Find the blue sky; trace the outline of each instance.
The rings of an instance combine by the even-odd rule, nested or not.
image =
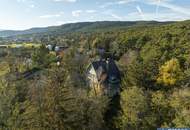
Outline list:
[[[177,21],[190,19],[190,0],[0,0],[0,29],[11,29],[18,30],[27,29],[33,27],[42,27],[55,25],[59,25],[67,23],[71,23],[89,21],[113,21],[127,21],[146,20],[169,21]]]

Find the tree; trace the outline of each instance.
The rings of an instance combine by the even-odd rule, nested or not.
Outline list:
[[[171,119],[173,118],[175,114],[172,108],[171,106],[170,108],[169,101],[169,93],[167,93],[164,91],[155,91],[157,92],[152,92],[151,95],[151,114],[152,112],[155,119],[154,124],[154,128],[156,129],[158,127],[172,127]]]
[[[16,92],[15,87],[10,88],[8,83],[7,82],[3,82],[3,80],[1,80],[0,85],[0,129],[5,129],[9,128],[8,125],[8,121],[11,116],[11,112],[12,112],[11,108],[12,106],[12,102],[16,94],[15,94]]]
[[[123,80],[123,87],[126,88],[129,86],[141,86],[139,87],[143,86],[143,82],[144,82],[143,78],[144,74],[143,64],[142,63],[137,56],[133,56],[129,61],[129,62],[126,67],[126,74],[124,76],[122,82]]]
[[[55,61],[55,56],[51,55],[49,52],[49,51],[45,46],[44,44],[43,46],[42,46],[38,49],[36,49],[34,53],[32,55],[32,59],[34,66],[39,67],[41,68],[46,67],[52,62]]]
[[[162,83],[167,86],[171,85],[175,85],[177,81],[179,81],[181,79],[182,71],[180,67],[180,65],[178,59],[174,58],[168,61],[163,65],[161,66],[159,70],[159,74],[157,80],[158,83]]]
[[[190,89],[188,88],[184,88],[179,90],[177,89],[175,90],[170,97],[170,98],[169,102],[171,107],[175,110],[175,117],[170,119],[172,119],[172,121],[171,121],[174,125],[174,127],[179,128],[183,128],[190,127],[190,119],[189,121],[190,117]]]
[[[107,104],[107,98],[103,96],[96,97],[92,97],[88,95],[88,90],[86,86],[82,82],[75,80],[75,83],[72,82],[73,76],[72,72],[79,71],[79,67],[76,71],[75,69],[78,67],[75,63],[73,59],[75,57],[65,57],[64,61],[73,61],[72,67],[65,63],[60,65],[59,67],[55,66],[51,66],[46,72],[46,76],[41,75],[38,79],[35,80],[30,83],[29,88],[28,96],[29,104],[26,104],[26,109],[22,115],[22,119],[24,119],[22,123],[22,128],[27,129],[48,129],[52,130],[57,129],[67,130],[84,129],[96,130],[100,129],[104,127],[104,114],[106,110]]]
[[[119,122],[121,129],[126,130],[124,129],[132,130],[136,130],[145,129],[145,126],[142,124],[145,124],[145,115],[148,109],[147,98],[145,94],[141,88],[135,87],[132,87],[128,88],[121,93],[121,102],[120,102],[122,110],[121,116],[119,118]]]
[[[0,128],[5,129],[22,129],[22,121],[23,123],[22,115],[25,110],[26,104],[27,103],[26,96],[27,90],[26,92],[26,87],[27,85],[25,81],[14,82],[8,79],[9,80],[3,80],[5,81],[1,82],[0,93],[0,113],[1,111],[0,118]]]

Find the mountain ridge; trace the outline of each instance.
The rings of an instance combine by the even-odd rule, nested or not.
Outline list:
[[[41,33],[57,33],[61,34],[73,32],[86,32],[95,30],[99,30],[106,29],[104,30],[111,28],[125,28],[135,26],[140,26],[145,25],[147,26],[152,25],[156,25],[173,23],[173,21],[164,22],[152,21],[100,21],[96,22],[87,22],[69,23],[58,26],[41,27],[33,28],[25,30],[0,30],[0,37],[10,37],[19,35],[23,35]]]

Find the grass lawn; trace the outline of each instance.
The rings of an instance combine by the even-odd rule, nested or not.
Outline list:
[[[12,48],[21,48],[19,47],[28,48],[38,48],[42,45],[41,44],[27,43],[23,43],[21,44],[10,44],[9,47]]]

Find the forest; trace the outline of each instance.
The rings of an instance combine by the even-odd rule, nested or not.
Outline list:
[[[190,127],[190,21],[184,21],[180,22],[168,22],[164,23],[154,22],[136,22],[129,24],[117,22],[89,23],[80,23],[68,25],[64,25],[64,27],[50,27],[50,29],[42,29],[42,31],[15,35],[1,38],[1,44],[6,45],[25,45],[25,47],[14,47],[0,48],[0,130],[154,130],[157,128],[185,128]],[[94,94],[89,86],[86,82],[86,71],[89,63],[101,57],[99,51],[101,49],[105,50],[104,58],[112,58],[116,62],[121,74],[120,93],[111,97],[102,93],[98,93]],[[57,53],[52,50],[50,51],[46,46],[50,44],[56,46],[65,46],[69,48],[64,50],[58,58]],[[58,59],[60,64],[57,66]]]

